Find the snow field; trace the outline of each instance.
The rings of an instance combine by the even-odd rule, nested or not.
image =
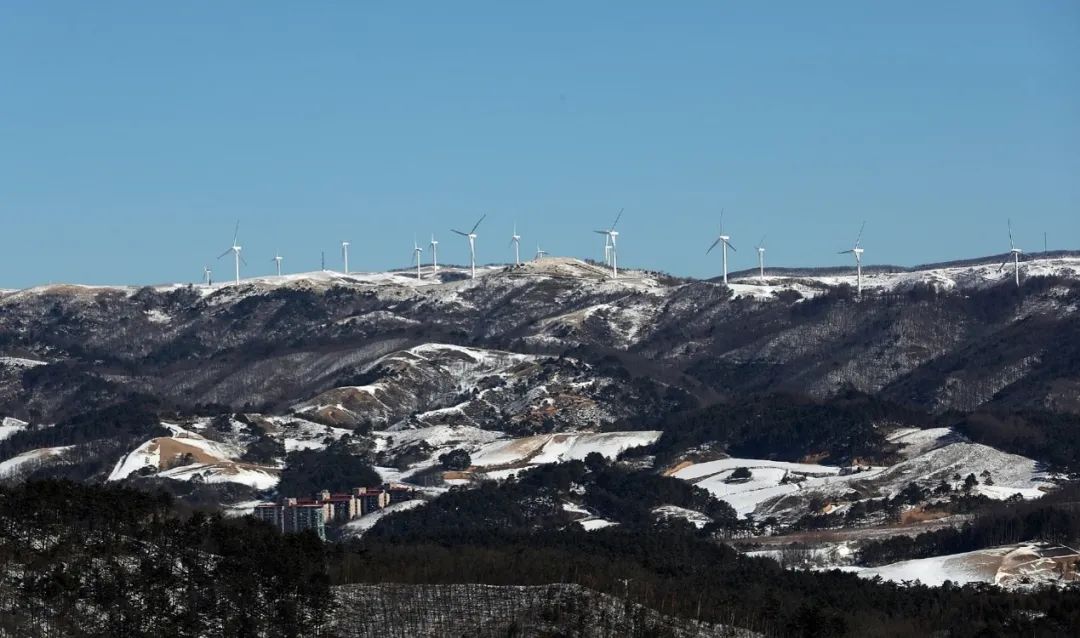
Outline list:
[[[472,458],[473,465],[481,468],[520,464],[536,465],[563,462],[571,460],[583,460],[589,453],[596,452],[609,459],[613,459],[628,448],[654,443],[662,433],[658,431],[633,431],[627,432],[593,433],[566,433],[535,436],[494,442],[481,448]]]

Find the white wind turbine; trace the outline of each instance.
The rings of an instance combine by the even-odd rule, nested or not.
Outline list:
[[[765,237],[764,234],[756,248],[758,254],[759,268],[759,279],[764,280],[764,258],[765,250],[764,241]]]
[[[271,261],[275,262],[276,268],[276,273],[279,278],[282,274],[281,269],[281,264],[283,260],[283,257],[276,253],[274,258],[273,257]]]
[[[542,249],[538,242],[536,252],[534,260],[539,261],[543,259],[544,257],[548,255],[548,252]]]
[[[1008,220],[1009,237],[1010,245],[1010,254],[1014,263],[1014,274],[1016,286],[1020,287],[1019,270],[1019,263],[1023,250],[1015,247],[1011,226],[1011,220]],[[999,272],[1001,272],[1009,261],[1008,256],[999,268]]]
[[[857,292],[859,297],[861,298],[862,288],[862,281],[861,260],[864,250],[860,247],[861,237],[865,228],[865,220],[861,227],[853,249],[838,252],[838,254],[853,254],[855,258],[857,267]]]
[[[520,265],[520,244],[521,236],[517,234],[516,228],[516,224],[515,222],[513,233],[510,242],[514,249],[515,259],[515,266]]]
[[[212,285],[212,272],[211,268],[207,265],[208,266],[204,266],[204,281],[206,286],[209,287]]]
[[[465,237],[468,239],[470,254],[470,259],[471,277],[475,278],[476,273],[475,260],[475,241],[477,237],[476,232],[477,228],[486,217],[485,213],[476,223],[468,233],[453,229],[450,230],[455,233]]]
[[[413,259],[415,263],[416,267],[416,272],[417,280],[421,280],[421,257],[423,250],[417,243],[414,237]]]
[[[240,282],[240,265],[242,261],[246,266],[246,260],[243,260],[241,253],[242,247],[237,244],[239,224],[238,220],[236,226],[234,233],[234,238],[231,247],[219,255],[218,259],[220,259],[232,252],[234,256],[235,268],[235,282],[238,286]]]
[[[433,234],[430,242],[430,246],[432,253],[432,273],[434,274],[438,272],[437,251],[438,246],[439,242],[435,238]]]
[[[349,273],[348,249],[350,245],[350,242],[346,241],[341,242],[343,260],[344,262],[344,274],[348,275]]]
[[[620,234],[615,229],[620,219],[624,209],[620,209],[614,222],[608,230],[596,230],[595,233],[606,235],[605,248],[605,255],[610,254],[610,264],[612,267],[612,274],[613,278],[617,278],[618,274],[617,267],[617,238]],[[610,245],[610,253],[608,248]]]
[[[723,282],[726,286],[728,282],[727,249],[736,250],[734,246],[730,242],[730,236],[724,234],[722,225],[724,210],[722,209],[720,216],[720,233],[718,237],[709,248],[706,254],[709,254],[718,244],[723,244],[722,252],[723,258]]]

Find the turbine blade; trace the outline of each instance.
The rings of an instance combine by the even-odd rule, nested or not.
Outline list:
[[[722,208],[719,219],[719,223],[720,233],[722,236],[723,232],[723,224],[724,208]]]
[[[1010,245],[1010,250],[1014,249],[1014,240],[1012,231],[1011,226],[1011,219],[1007,220]]]
[[[623,215],[624,208],[621,208],[617,215],[616,219],[615,220],[610,229],[610,230],[614,230],[621,218],[622,213]]]
[[[238,256],[242,264],[247,265],[247,263],[243,256],[238,253]]]
[[[855,248],[859,247],[861,242],[861,238],[865,228],[866,222],[865,219],[862,224],[855,244]]]
[[[237,241],[238,237],[239,224],[240,224],[239,220],[237,220],[234,232],[234,236],[233,245],[235,245]]]
[[[764,241],[767,235],[763,235],[757,246],[757,248],[763,248],[764,246]]]
[[[486,217],[486,212],[485,214],[481,216],[481,217],[472,228],[472,229],[469,234],[475,233],[476,230],[482,222]]]
[[[737,252],[736,248],[728,241],[725,240],[724,242],[726,246],[732,250]]]
[[[455,233],[462,236],[466,236],[466,237],[470,234],[455,229],[451,229],[451,232]]]
[[[230,248],[224,252],[220,255],[219,255],[218,259],[220,259],[232,252],[232,248]]]
[[[854,250],[847,250],[843,251],[839,251],[838,254],[849,254],[854,253]]]
[[[722,240],[718,238],[712,243],[706,252],[706,254],[709,254]]]

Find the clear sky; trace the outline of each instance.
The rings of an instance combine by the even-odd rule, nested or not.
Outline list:
[[[515,220],[529,256],[539,240],[552,254],[601,257],[603,239],[590,231],[608,225],[622,206],[620,263],[697,276],[717,275],[719,255],[705,256],[722,209],[735,247],[732,269],[755,263],[753,247],[764,233],[771,264],[841,265],[863,218],[867,262],[913,264],[1007,250],[1006,219],[1011,216],[1020,247],[1041,251],[1045,230],[1051,248],[1080,248],[1080,2],[1034,2],[547,2],[110,2],[7,0],[0,5],[0,288],[51,282],[140,283],[198,280],[207,262],[223,277],[229,264],[214,259],[228,247],[237,218],[249,275],[271,273],[276,249],[290,271],[318,269],[321,250],[337,268],[340,240],[350,240],[353,270],[407,266],[413,242],[437,233],[443,260],[466,262],[466,242],[448,231],[488,214],[477,239],[479,262],[506,261]]]

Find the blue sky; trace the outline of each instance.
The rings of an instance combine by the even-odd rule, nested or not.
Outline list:
[[[622,206],[620,263],[708,277],[719,272],[718,255],[705,256],[721,207],[736,248],[733,269],[754,264],[753,246],[764,233],[771,264],[840,265],[864,218],[867,262],[909,264],[999,252],[1008,247],[1004,221],[1011,216],[1020,247],[1041,250],[1044,230],[1052,248],[1080,248],[1080,2],[777,3],[657,2],[446,3],[304,2],[51,2],[10,0],[0,5],[0,288],[51,282],[134,283],[195,280],[228,247],[237,218],[249,275],[272,272],[271,256],[280,249],[288,271],[318,269],[321,250],[335,266],[341,239],[349,239],[354,270],[407,266],[413,241],[438,233],[443,260],[465,262],[466,243],[447,231],[489,214],[479,231],[479,261],[506,261],[515,220],[530,255],[538,239],[552,254],[600,257],[603,239],[590,231],[608,224]]]

